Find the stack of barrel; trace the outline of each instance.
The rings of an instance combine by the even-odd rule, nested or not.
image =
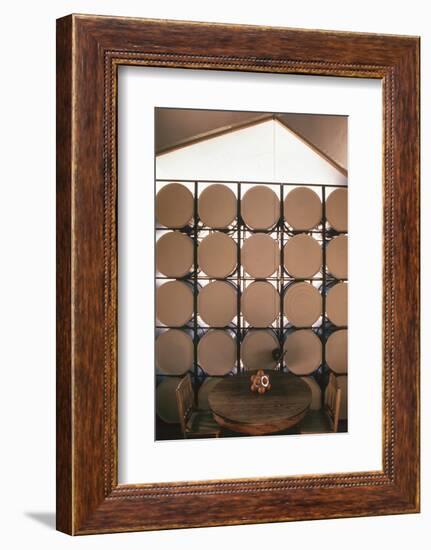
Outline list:
[[[199,406],[207,408],[207,394],[222,376],[249,370],[281,368],[303,378],[310,386],[313,396],[312,408],[319,408],[322,400],[322,375],[329,370],[335,373],[342,391],[341,417],[347,417],[347,188],[312,186],[199,183],[160,183],[156,198],[156,370],[162,379],[157,388],[157,413],[165,422],[177,422],[175,390],[179,377],[190,371],[199,390]]]

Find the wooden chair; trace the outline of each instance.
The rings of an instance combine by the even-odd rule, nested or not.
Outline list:
[[[221,430],[220,426],[216,423],[210,411],[200,411],[195,409],[194,404],[194,396],[190,374],[187,374],[180,382],[176,389],[176,396],[178,408],[181,427],[184,438],[191,437],[211,436],[215,437],[219,437]]]
[[[336,432],[338,431],[338,427],[340,411],[341,395],[341,388],[338,387],[336,377],[332,372],[329,378],[329,382],[325,390],[324,403],[322,410],[314,411],[310,411],[300,423],[298,427],[300,433],[304,434],[319,433],[327,433],[331,431]]]

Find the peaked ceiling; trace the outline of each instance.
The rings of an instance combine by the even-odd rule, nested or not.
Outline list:
[[[296,133],[341,169],[347,171],[347,117],[343,116],[308,114],[248,112],[184,109],[156,108],[155,118],[156,124],[156,154],[158,154],[247,125],[260,120],[273,116]]]
[[[225,131],[192,141],[183,146],[178,146],[157,156],[156,161],[156,173],[158,179],[194,180],[207,181],[278,182],[326,184],[347,185],[347,173],[297,134],[277,118],[271,116],[264,119],[238,127],[233,130]]]

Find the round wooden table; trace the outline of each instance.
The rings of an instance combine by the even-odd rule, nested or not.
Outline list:
[[[233,376],[221,380],[209,394],[208,401],[215,420],[222,426],[236,432],[244,433],[250,435],[263,435],[278,432],[294,426],[304,417],[311,403],[312,394],[308,385],[299,378],[293,375],[277,372],[265,372],[270,376],[271,390],[263,394],[250,391],[251,382],[249,377],[254,373],[250,372],[245,375]]]

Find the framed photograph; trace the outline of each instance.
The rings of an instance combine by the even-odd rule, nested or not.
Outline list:
[[[346,164],[347,117],[338,116],[181,109],[158,107],[155,113],[156,144],[155,237],[156,332],[155,336],[156,394],[156,440],[247,435],[288,434],[287,429],[295,426],[294,434],[347,431],[347,170],[306,141],[298,129],[319,128],[325,135],[325,145],[336,144],[342,163]],[[182,391],[187,389],[197,407],[193,417],[184,419]],[[332,403],[329,388],[326,395],[329,418],[322,409],[322,386],[325,390],[330,380],[334,388]],[[127,327],[120,335],[120,344],[131,350]],[[185,132],[191,136],[179,136],[179,144],[170,145],[175,132]],[[125,300],[134,287],[126,280]],[[127,200],[127,192],[120,195],[120,204]],[[300,422],[305,415],[311,426]],[[210,129],[204,133],[199,131],[202,125]],[[131,209],[126,207],[127,217],[133,216]],[[119,220],[125,210],[120,207]]]
[[[108,17],[72,15],[57,20],[57,528],[69,535],[419,512],[419,38],[415,37]]]

